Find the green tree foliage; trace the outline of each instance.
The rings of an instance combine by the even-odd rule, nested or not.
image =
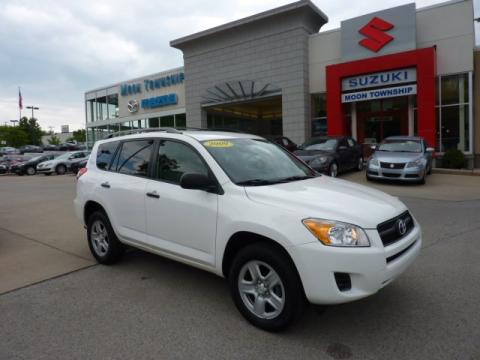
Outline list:
[[[72,135],[73,140],[77,141],[78,142],[85,142],[86,140],[86,130],[84,129],[80,129],[72,132],[73,137]]]
[[[19,122],[18,128],[24,131],[27,137],[28,144],[36,145],[40,145],[42,136],[44,132],[43,132],[38,123],[36,118],[32,118],[28,119],[27,117],[22,117]]]
[[[59,137],[54,134],[52,134],[50,138],[47,140],[50,145],[58,145],[60,144],[60,140]]]
[[[17,148],[27,144],[29,139],[26,133],[22,129],[18,127],[6,126],[0,126],[0,141],[5,141],[7,146],[11,146]],[[1,145],[4,146],[6,145]]]

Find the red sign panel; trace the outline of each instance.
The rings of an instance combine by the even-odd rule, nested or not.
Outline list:
[[[372,51],[377,52],[394,39],[394,37],[384,32],[393,29],[394,25],[378,17],[375,17],[363,27],[358,32],[367,38],[360,41],[359,44]]]

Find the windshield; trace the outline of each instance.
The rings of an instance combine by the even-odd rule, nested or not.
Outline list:
[[[231,139],[227,140],[223,140],[203,141],[202,144],[215,159],[230,178],[236,185],[253,186],[264,185],[305,179],[310,178],[315,176],[315,172],[299,160],[278,146],[262,139]]]
[[[422,153],[422,146],[420,141],[416,140],[390,140],[386,139],[379,146],[378,151],[395,152],[405,152]]]
[[[56,159],[61,160],[67,159],[74,153],[66,153],[61,155],[57,157],[56,158]]]
[[[337,144],[337,140],[335,139],[321,138],[323,139],[313,139],[308,142],[305,143],[300,147],[304,150],[315,150],[334,151],[335,149]]]
[[[32,158],[28,161],[37,161],[44,157],[45,156],[37,156]]]

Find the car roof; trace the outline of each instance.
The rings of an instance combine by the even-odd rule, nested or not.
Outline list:
[[[384,139],[385,140],[407,140],[420,141],[424,139],[422,137],[414,136],[390,136]]]
[[[187,136],[200,142],[208,140],[212,140],[239,139],[243,138],[248,139],[264,139],[261,137],[256,135],[237,132],[200,130],[179,130],[173,129],[169,131],[168,130],[148,131],[143,132],[141,131],[130,134],[123,135],[118,133],[119,136],[115,136],[96,142],[99,143],[129,139],[144,138],[155,138],[160,136],[164,136],[170,138],[182,138],[183,136]]]

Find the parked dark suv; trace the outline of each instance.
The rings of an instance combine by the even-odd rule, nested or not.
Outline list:
[[[304,161],[318,172],[325,173],[335,178],[339,172],[355,169],[359,171],[363,169],[363,159],[361,146],[355,140],[350,137],[345,136],[333,137],[323,136],[313,138],[302,145],[293,153],[298,157]]]

